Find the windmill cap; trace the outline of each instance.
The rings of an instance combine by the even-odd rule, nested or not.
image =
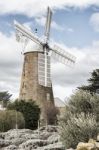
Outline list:
[[[27,52],[31,52],[34,51],[32,52],[38,51],[42,51],[42,47],[38,44],[34,43],[33,41],[29,41],[26,46],[25,49],[25,53]]]

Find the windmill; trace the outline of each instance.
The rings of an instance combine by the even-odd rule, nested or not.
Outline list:
[[[75,57],[58,46],[56,45],[51,46],[49,43],[50,31],[51,24],[52,12],[50,8],[48,6],[46,24],[45,28],[44,39],[43,40],[39,38],[33,33],[25,27],[16,21],[14,23],[16,31],[16,35],[17,41],[21,41],[23,39],[26,43],[27,39],[28,39],[35,43],[40,48],[35,48],[35,51],[31,50],[27,52],[24,52],[24,60],[22,76],[21,81],[20,92],[19,99],[27,100],[31,99],[37,102],[37,104],[39,104],[42,110],[42,111],[44,115],[44,110],[46,106],[46,101],[49,101],[53,103],[54,106],[54,102],[53,93],[51,80],[50,69],[50,57],[53,57],[62,63],[66,65],[69,64],[74,64],[75,62]]]

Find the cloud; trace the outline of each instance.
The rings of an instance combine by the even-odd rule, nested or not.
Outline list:
[[[67,31],[72,33],[73,32],[75,31],[71,28],[67,28]]]
[[[61,25],[60,25],[54,21],[51,22],[51,27],[59,31],[67,31],[72,33],[73,32],[75,31],[71,28],[65,26],[65,27]],[[37,17],[35,18],[35,22],[42,26],[45,26],[46,21],[46,17],[42,16],[43,17]]]
[[[99,13],[93,13],[90,19],[90,22],[93,28],[96,32],[99,32]]]
[[[33,22],[31,21],[27,22],[26,21],[23,25],[28,29],[31,31],[32,31],[31,28],[33,24]]]
[[[73,91],[74,88],[75,90],[75,86],[73,89],[73,85],[71,89],[71,87],[65,87],[58,85],[59,86],[54,86],[53,91],[54,93],[54,97],[58,97],[57,96],[63,100],[65,100],[66,97],[66,100],[68,96],[69,97]],[[61,91],[61,92],[60,93],[60,91]]]
[[[46,18],[44,16],[42,17],[35,18],[35,20],[39,25],[44,26],[45,26],[46,20]],[[51,24],[52,28],[56,29],[57,30],[63,31],[65,29],[59,25],[54,21],[52,21]]]
[[[19,86],[19,82],[21,74],[21,69],[22,65],[21,67],[22,59],[21,51],[21,47],[16,41],[15,36],[12,32],[12,35],[9,37],[8,37],[5,35],[1,33],[0,34],[0,44],[1,42],[0,47],[0,91],[4,90],[8,91],[7,90],[14,94],[15,97],[15,94],[18,94]]]
[[[1,16],[3,14],[21,14],[26,15],[30,17],[34,16],[38,16],[40,14],[44,14],[46,10],[46,7],[50,6],[53,9],[64,9],[66,7],[74,7],[79,8],[81,9],[86,8],[90,6],[99,6],[99,1],[97,0],[56,0],[58,1],[54,0],[27,0],[20,2],[20,0],[15,0],[11,1],[7,0],[1,0],[0,3],[0,12]]]

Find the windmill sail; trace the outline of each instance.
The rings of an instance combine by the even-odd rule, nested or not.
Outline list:
[[[40,85],[44,86],[51,87],[51,80],[50,67],[50,56],[47,55],[47,67],[45,67],[45,55],[41,53],[39,53],[38,56],[38,81]],[[45,77],[45,73],[46,71],[46,75]]]
[[[58,46],[56,45],[55,44],[53,48],[51,48],[52,52],[52,57],[53,57],[62,63],[66,65],[69,65],[70,66],[74,64],[76,60],[76,57],[69,53],[64,50]]]
[[[18,41],[20,41],[20,37],[23,36],[28,37],[26,38],[30,39],[36,43],[39,44],[43,45],[43,43],[44,42],[40,41],[40,39],[29,30],[22,25],[16,21],[14,21],[14,23],[16,31],[16,37]]]
[[[48,8],[48,9],[46,21],[45,31],[46,43],[47,43],[49,39],[50,29],[51,23],[52,13],[49,7]]]

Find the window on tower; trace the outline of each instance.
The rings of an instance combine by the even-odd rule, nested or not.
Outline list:
[[[50,101],[50,93],[47,93],[46,97],[47,95],[47,101]]]

